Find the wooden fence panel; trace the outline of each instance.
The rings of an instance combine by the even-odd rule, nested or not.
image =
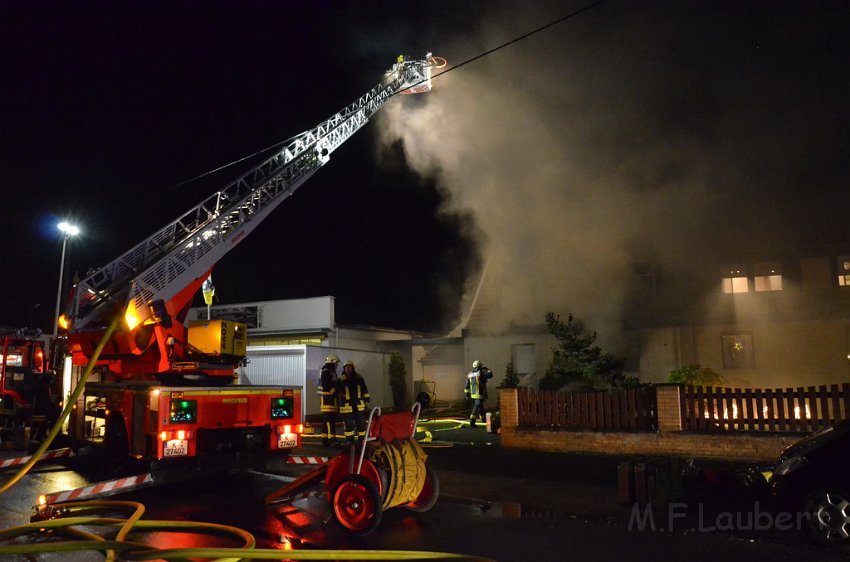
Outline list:
[[[707,429],[712,430],[714,429],[717,422],[715,415],[716,410],[715,401],[715,395],[714,388],[710,387],[705,387],[705,393],[706,397],[705,401],[706,409],[705,416]]]
[[[775,430],[775,422],[774,399],[774,393],[772,389],[765,389],[764,394],[764,412],[767,419],[767,425],[766,430],[772,432]]]
[[[559,408],[558,403],[559,393],[552,392],[554,393],[550,393],[549,400],[549,425],[553,427],[558,427],[558,422]]]
[[[820,429],[820,420],[818,414],[818,407],[817,392],[814,386],[807,387],[806,398],[806,402],[809,407],[806,413],[807,419],[809,423],[809,431],[816,431]]]
[[[823,386],[818,387],[818,395],[820,403],[821,419],[821,429],[830,425],[833,418],[830,413],[828,391],[827,386],[823,385]]]
[[[587,426],[592,429],[597,429],[597,404],[598,398],[596,393],[591,393],[587,395]]]
[[[620,399],[619,401],[620,393],[611,394],[609,402],[611,410],[611,429],[621,429],[623,426],[623,412],[620,408]]]
[[[798,431],[804,432],[808,432],[808,423],[806,417],[805,390],[803,387],[798,387],[795,391],[794,396],[796,405],[794,414],[797,425]]]
[[[838,423],[836,422],[844,418],[841,412],[839,392],[839,387],[836,383],[830,386],[830,390],[832,405],[832,410],[831,423]]]
[[[850,419],[850,383],[844,383],[842,386],[842,392],[844,396],[844,419]]]
[[[753,393],[753,411],[755,428],[760,431],[766,429],[764,417],[764,403],[762,389],[756,388]]]
[[[723,429],[730,431],[734,429],[735,417],[735,410],[733,390],[730,388],[723,388],[722,391],[725,398],[723,411],[724,413],[724,420]]]
[[[743,389],[684,386],[679,394],[684,429],[696,431],[814,432],[842,420],[850,419],[850,383],[780,389]],[[617,392],[566,393],[517,388],[519,425],[526,427],[546,427],[624,431],[649,430],[657,427],[657,400],[655,387],[648,387]]]
[[[684,430],[711,431],[792,432],[805,433],[817,431],[844,419],[850,419],[850,383],[829,385],[778,389],[742,389],[684,386],[680,394],[681,400],[680,410],[683,414],[683,426]]]
[[[604,392],[574,393],[553,392],[522,388],[517,393],[519,410],[518,415],[520,427],[544,427],[624,431],[655,428],[657,424],[657,414],[655,406],[655,387],[608,393]]]
[[[637,428],[636,420],[638,411],[636,401],[636,389],[630,389],[626,391],[624,398],[626,403],[625,406],[628,413],[627,424],[622,428],[632,431],[636,430]]]
[[[777,431],[784,431],[788,430],[785,406],[784,393],[782,389],[774,389],[774,395],[776,403]]]
[[[645,422],[648,416],[648,410],[645,399],[647,394],[636,389],[634,390],[635,411],[635,430],[646,430],[648,428]]]

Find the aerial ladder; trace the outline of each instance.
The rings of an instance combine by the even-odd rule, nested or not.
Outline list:
[[[67,310],[59,320],[66,332],[68,349],[76,366],[87,365],[101,345],[96,379],[86,384],[85,392],[77,401],[68,424],[72,439],[103,446],[111,466],[120,467],[128,457],[151,463],[152,469],[221,464],[221,456],[234,456],[239,466],[255,466],[271,452],[286,452],[300,445],[303,417],[300,387],[233,385],[236,368],[246,358],[247,326],[226,320],[186,321],[195,294],[210,277],[215,264],[246,237],[288,197],[329,161],[330,154],[361,128],[391,97],[401,93],[419,93],[431,90],[431,69],[445,62],[428,54],[420,61],[401,57],[374,88],[318,125],[291,138],[271,156],[112,261],[77,282]],[[113,332],[116,316],[124,319]]]
[[[247,236],[280,204],[329,161],[329,156],[365,124],[394,94],[428,92],[431,87],[431,72],[436,60],[429,54],[422,60],[399,60],[385,75],[381,82],[358,99],[313,128],[295,136],[273,155],[109,263],[85,277],[76,285],[68,314],[61,321],[68,327],[69,345],[76,365],[85,364],[109,321],[117,312],[123,315],[125,323],[110,339],[101,356],[115,375],[127,377],[143,374],[194,373],[217,376],[233,374],[228,361],[204,356],[191,347],[184,322],[193,298],[218,261]]]

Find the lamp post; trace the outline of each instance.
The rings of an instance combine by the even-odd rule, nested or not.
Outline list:
[[[68,239],[79,234],[80,229],[76,226],[63,221],[56,226],[63,234],[63,240],[62,247],[60,268],[55,311],[54,317],[53,336],[55,339],[58,334],[58,323],[61,301],[62,287],[63,283],[65,259],[66,247]]]

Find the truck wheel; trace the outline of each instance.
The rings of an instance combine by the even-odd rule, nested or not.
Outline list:
[[[382,518],[382,507],[380,495],[377,488],[365,477],[357,474],[350,474],[343,478],[335,488],[332,495],[332,509],[335,517],[342,527],[353,534],[360,536],[368,535],[376,529]]]
[[[426,478],[419,496],[414,500],[405,504],[406,509],[416,512],[425,512],[431,509],[436,503],[439,496],[440,487],[437,475],[430,467],[426,465]]]

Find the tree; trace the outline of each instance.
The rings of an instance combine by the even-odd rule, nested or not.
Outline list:
[[[610,390],[635,386],[640,384],[635,377],[625,377],[623,373],[624,359],[604,351],[598,346],[594,345],[597,339],[597,333],[588,331],[582,323],[569,314],[565,324],[556,313],[548,312],[545,319],[548,330],[558,340],[558,346],[553,349],[553,358],[544,377],[540,381],[539,388],[545,390],[556,390],[566,387],[572,391]]]
[[[397,353],[393,353],[390,358],[389,367],[389,380],[395,409],[399,410],[407,407],[408,405],[406,368],[402,356]]]
[[[504,378],[497,388],[517,388],[519,383],[519,377],[514,371],[513,364],[510,360],[506,365],[506,373]]]
[[[697,364],[690,364],[672,370],[668,373],[667,382],[687,385],[719,387],[725,383],[724,378],[718,373],[708,368],[704,368]]]

